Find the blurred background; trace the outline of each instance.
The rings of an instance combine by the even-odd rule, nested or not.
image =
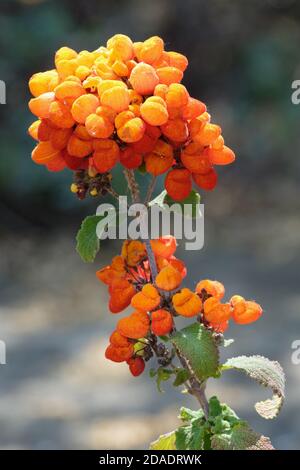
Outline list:
[[[165,385],[165,394],[158,395],[154,384],[146,372],[136,380],[130,376],[126,366],[111,363],[102,358],[108,335],[114,328],[116,318],[108,313],[106,289],[96,280],[95,271],[106,264],[117,249],[116,244],[104,243],[94,265],[84,264],[75,251],[75,236],[83,216],[94,213],[97,202],[93,200],[79,202],[69,191],[72,175],[68,172],[53,174],[31,162],[30,154],[34,144],[25,132],[33,119],[26,106],[29,98],[27,83],[33,73],[52,68],[54,53],[63,44],[79,50],[96,48],[117,32],[130,35],[133,40],[143,40],[152,35],[162,35],[168,49],[184,53],[189,59],[189,67],[185,74],[184,83],[193,95],[206,102],[215,122],[222,126],[226,142],[238,154],[236,163],[219,171],[220,183],[214,193],[201,195],[205,206],[205,248],[198,253],[181,251],[177,254],[189,264],[188,284],[191,288],[201,277],[224,281],[229,296],[237,292],[264,305],[265,315],[254,325],[230,327],[226,337],[235,337],[235,343],[222,353],[224,358],[237,354],[262,354],[281,362],[287,374],[287,400],[279,418],[274,421],[265,421],[256,414],[252,404],[266,395],[265,391],[234,371],[210,384],[208,394],[217,393],[257,430],[271,437],[274,447],[281,449],[300,449],[299,404],[300,368],[291,362],[292,342],[300,338],[299,316],[300,308],[299,276],[300,260],[299,176],[300,162],[300,107],[291,103],[291,81],[300,78],[300,3],[295,0],[184,0],[122,0],[114,1],[88,0],[0,0],[0,78],[7,84],[7,105],[0,105],[0,208],[1,212],[0,237],[1,250],[0,281],[0,339],[7,343],[7,365],[0,367],[0,447],[34,449],[145,449],[158,434],[175,429],[179,405],[196,407],[196,402]]]

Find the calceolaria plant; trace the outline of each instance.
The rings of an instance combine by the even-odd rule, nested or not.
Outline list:
[[[29,128],[29,134],[38,142],[32,153],[33,161],[51,171],[59,171],[69,167],[75,176],[70,190],[80,198],[102,196],[108,193],[118,199],[117,188],[113,188],[112,169],[117,165],[122,165],[133,202],[143,202],[146,209],[156,204],[177,202],[198,205],[200,197],[192,186],[213,191],[217,182],[216,166],[229,164],[235,161],[235,153],[224,144],[220,126],[213,124],[205,104],[191,96],[181,82],[189,60],[181,53],[165,50],[163,40],[156,36],[141,42],[133,42],[125,35],[117,34],[96,50],[79,52],[64,46],[56,52],[54,70],[33,74],[28,83],[33,97],[29,102],[29,108],[37,119]],[[271,388],[274,397],[255,404],[256,411],[266,419],[274,418],[280,410],[284,397],[284,375],[280,365],[261,356],[241,356],[232,358],[221,364],[219,358],[219,349],[229,345],[232,340],[225,340],[223,335],[231,321],[244,325],[257,321],[263,313],[260,305],[237,294],[224,301],[225,291],[222,282],[206,279],[196,280],[194,291],[183,285],[187,270],[184,263],[175,256],[177,241],[171,234],[154,239],[129,239],[124,242],[120,253],[113,258],[111,264],[96,271],[98,279],[108,287],[110,312],[117,315],[129,306],[132,312],[118,320],[109,340],[105,355],[108,360],[127,364],[132,375],[136,377],[143,373],[147,362],[151,360],[150,376],[155,378],[159,391],[164,381],[171,380],[175,387],[181,386],[198,400],[199,410],[180,409],[181,424],[178,429],[160,437],[151,444],[151,449],[199,450],[206,449],[273,449],[269,438],[259,435],[227,405],[212,397],[208,400],[205,393],[207,379],[219,377],[228,370],[237,369],[263,385]],[[104,218],[99,215],[90,215],[83,222],[77,236],[77,249],[84,261],[93,261],[99,249],[96,227]],[[151,175],[144,202],[136,178],[136,172]],[[163,194],[151,200],[158,175],[165,175]],[[175,326],[177,317],[186,317],[187,325],[180,329]]]

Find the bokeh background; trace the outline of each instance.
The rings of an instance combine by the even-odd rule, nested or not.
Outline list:
[[[223,353],[223,358],[238,354],[263,354],[280,361],[287,373],[287,401],[277,421],[265,421],[256,414],[253,407],[254,402],[264,397],[265,391],[233,371],[209,385],[209,394],[217,393],[258,430],[271,437],[275,447],[282,449],[300,449],[299,404],[300,368],[291,362],[292,342],[300,338],[299,247],[299,231],[300,106],[291,104],[291,82],[300,78],[300,3],[295,0],[151,0],[109,0],[0,0],[0,78],[7,83],[7,105],[0,105],[0,206],[1,210],[0,337],[7,345],[7,365],[0,367],[0,448],[67,449],[120,449],[147,448],[149,442],[159,434],[174,429],[180,404],[195,407],[196,403],[166,385],[164,394],[158,395],[154,384],[146,373],[138,379],[131,378],[125,366],[104,361],[103,354],[109,332],[113,329],[116,319],[108,313],[106,291],[95,278],[95,270],[106,264],[117,247],[105,242],[94,265],[84,265],[75,251],[75,235],[83,215],[95,213],[96,201],[79,202],[69,191],[71,173],[52,174],[31,162],[30,153],[34,144],[25,132],[32,119],[27,109],[29,76],[35,72],[52,68],[54,51],[64,44],[79,50],[96,48],[117,32],[128,34],[136,41],[157,34],[164,38],[168,49],[181,51],[189,57],[190,64],[183,81],[193,95],[206,102],[216,122],[222,125],[227,144],[237,152],[236,164],[220,171],[220,184],[212,194],[202,194],[205,205],[205,248],[198,253],[181,251],[179,255],[189,264],[188,286],[192,287],[199,278],[215,278],[224,282],[229,296],[238,292],[249,298],[255,298],[264,306],[265,314],[259,322],[249,326],[230,327],[227,336],[235,337],[235,343]]]

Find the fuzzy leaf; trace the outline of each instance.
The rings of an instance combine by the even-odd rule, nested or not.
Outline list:
[[[252,430],[248,424],[244,422],[239,422],[228,433],[218,434],[214,434],[211,439],[211,445],[213,450],[274,450],[274,449],[269,438],[261,435]]]
[[[285,378],[284,373],[279,363],[275,361],[273,361],[261,356],[241,356],[229,359],[228,359],[222,367],[222,370],[233,369],[240,370],[263,386],[270,387],[273,392],[273,398],[256,403],[255,408],[260,415],[266,419],[271,419],[277,416],[283,403],[284,398]]]
[[[179,418],[184,422],[189,422],[193,420],[202,419],[205,417],[204,413],[202,409],[196,410],[192,410],[188,408],[184,407],[181,407],[180,409],[180,413]]]
[[[93,262],[98,251],[100,246],[99,240],[96,233],[96,228],[98,223],[101,219],[101,216],[92,215],[94,216],[89,216],[84,219],[78,232],[76,238],[77,243],[76,248],[77,251],[81,257],[85,262]]]
[[[222,407],[217,397],[214,396],[210,398],[209,403],[209,416],[211,417],[215,417],[221,414],[222,412]]]
[[[203,425],[201,425],[200,420],[194,420],[190,425],[184,426],[179,427],[175,432],[176,436],[176,450],[199,450],[203,449],[204,437],[205,433],[205,429]]]
[[[175,440],[176,442],[176,436],[175,431],[172,431],[172,432],[159,436],[158,439],[150,444],[150,450],[176,450],[176,445]]]
[[[176,375],[176,377],[173,383],[174,386],[179,386],[185,383],[188,379],[190,375],[189,373],[186,369],[180,368],[182,369],[177,370]]]
[[[157,369],[157,377],[156,381],[157,385],[157,388],[160,393],[163,393],[163,391],[161,387],[161,383],[165,381],[168,381],[170,378],[174,373],[174,371],[161,367]]]
[[[217,376],[219,364],[219,356],[217,347],[215,343],[211,332],[198,323],[194,323],[176,333],[171,339],[176,348],[177,348],[187,361],[190,368],[200,381],[204,380],[209,377]]]

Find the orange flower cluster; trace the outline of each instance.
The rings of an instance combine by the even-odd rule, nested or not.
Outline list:
[[[196,289],[197,294],[202,298],[203,306],[202,312],[203,316],[203,320],[208,326],[213,328],[215,331],[223,333],[228,327],[229,320],[232,319],[238,324],[249,324],[259,319],[263,312],[262,308],[257,302],[245,300],[242,296],[234,295],[227,304],[221,302],[225,293],[224,285],[217,281],[203,280],[197,284]]]
[[[139,240],[126,240],[123,244],[121,254],[113,258],[111,265],[107,266],[96,273],[99,280],[108,286],[108,290],[110,295],[109,306],[111,313],[119,313],[130,305],[135,310],[130,315],[119,320],[116,330],[111,336],[109,345],[105,353],[107,358],[116,362],[128,362],[130,370],[133,375],[138,375],[144,371],[144,359],[135,352],[134,345],[150,334],[157,335],[166,335],[173,329],[173,317],[170,311],[163,308],[163,299],[158,289],[158,284],[154,285],[152,279],[145,245]],[[161,276],[167,280],[170,276],[170,272],[175,273],[179,285],[186,274],[186,269],[184,263],[175,257],[176,241],[173,236],[166,236],[156,240],[151,241],[152,249],[155,255],[156,262],[159,273],[157,277]]]
[[[157,291],[151,284],[152,280],[149,265],[145,244],[138,240],[126,240],[123,244],[121,255],[113,257],[112,264],[96,272],[96,274],[99,280],[108,286],[109,296],[110,294],[109,307],[111,313],[119,313],[131,304],[134,308],[139,309],[141,302],[148,307],[152,307],[152,302],[157,301],[155,297]],[[170,271],[175,274],[178,286],[186,274],[185,264],[174,256],[176,248],[176,241],[174,237],[170,236],[166,236],[156,240],[151,241],[152,248],[155,254],[157,266],[159,271],[157,278],[158,279],[162,276],[166,277]],[[159,282],[155,282],[158,288]]]
[[[225,292],[224,286],[219,281],[203,280],[197,284],[195,291],[180,286],[186,274],[185,264],[174,256],[176,249],[176,239],[171,236],[166,236],[150,242],[154,254],[158,272],[155,279],[152,278],[146,248],[142,241],[132,240],[126,240],[123,245],[121,255],[113,258],[111,265],[105,267],[97,272],[98,279],[107,285],[110,295],[109,308],[112,313],[118,313],[130,306],[134,309],[131,314],[119,320],[115,331],[110,338],[110,343],[106,351],[106,357],[116,362],[128,362],[131,371],[135,376],[143,372],[145,366],[143,354],[136,352],[135,345],[141,343],[147,345],[150,337],[172,334],[175,327],[174,320],[175,316],[192,317],[197,317],[199,322],[219,333],[223,333],[228,328],[228,323],[231,318],[238,324],[247,324],[255,321],[262,315],[262,309],[256,302],[245,300],[242,296],[234,295],[227,304],[222,302]]]
[[[117,34],[108,40],[106,46],[91,52],[85,51],[78,52],[68,47],[63,47],[55,53],[55,69],[35,74],[29,79],[29,87],[33,97],[29,102],[29,109],[38,118],[29,128],[29,133],[38,143],[32,153],[34,163],[45,165],[50,171],[59,171],[67,167],[72,170],[86,170],[91,177],[110,172],[119,161],[127,169],[134,169],[144,165],[147,172],[155,176],[168,172],[165,181],[166,190],[173,199],[181,200],[188,196],[193,183],[208,191],[216,187],[217,175],[213,165],[225,165],[233,162],[236,156],[224,143],[220,126],[211,123],[204,103],[190,96],[185,86],[180,83],[188,63],[187,57],[177,52],[164,50],[164,42],[160,37],[154,36],[142,42],[133,42],[128,36]]]

